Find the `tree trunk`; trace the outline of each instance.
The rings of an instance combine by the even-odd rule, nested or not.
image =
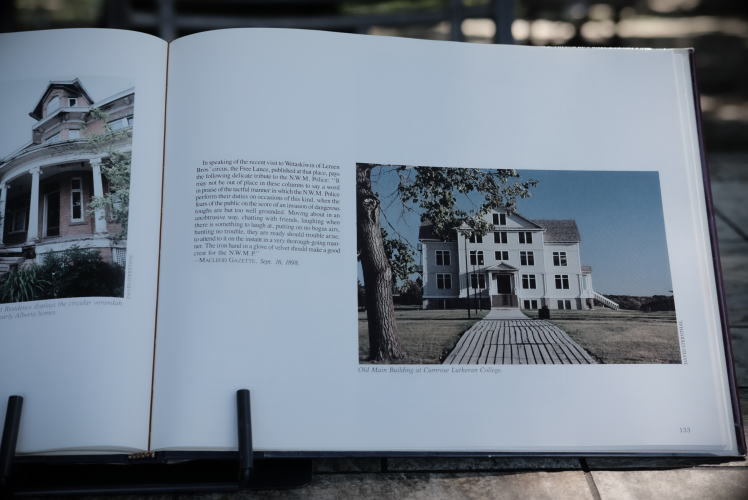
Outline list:
[[[369,359],[377,361],[390,361],[404,358],[406,354],[400,345],[393,303],[393,274],[385,251],[379,219],[380,201],[371,186],[371,176],[372,164],[357,164],[357,229],[358,245],[364,278],[369,338]]]

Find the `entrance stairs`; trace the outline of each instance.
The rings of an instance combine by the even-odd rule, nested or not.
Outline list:
[[[22,253],[22,249],[6,249],[4,250],[0,250],[0,278],[25,261],[25,258]]]
[[[502,308],[492,307],[488,314],[482,319],[487,320],[525,320],[530,318],[521,312],[519,308]]]

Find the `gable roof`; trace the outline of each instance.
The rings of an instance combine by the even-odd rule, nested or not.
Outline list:
[[[569,243],[581,241],[580,232],[574,219],[537,219],[532,221],[544,229],[545,229],[544,241],[550,243]]]
[[[84,96],[89,102],[93,102],[89,95],[79,80],[76,78],[72,80],[62,80],[50,81],[33,109],[29,114],[33,119],[40,120],[43,116],[43,103],[50,91],[55,88],[63,88],[75,94]]]
[[[418,237],[419,241],[454,241],[454,238],[451,237],[447,240],[445,240],[436,235],[432,224],[421,224],[419,227],[419,233]]]

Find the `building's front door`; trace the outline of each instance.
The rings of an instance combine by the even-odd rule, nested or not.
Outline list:
[[[518,304],[516,295],[514,295],[513,286],[513,278],[511,274],[505,273],[498,273],[493,275],[496,280],[496,295],[492,295],[491,300],[492,307],[517,307]]]
[[[59,236],[60,232],[60,193],[58,192],[47,193],[45,202],[46,208],[45,219],[46,221],[45,236]]]
[[[508,274],[497,274],[497,294],[512,294],[512,289],[511,276]]]

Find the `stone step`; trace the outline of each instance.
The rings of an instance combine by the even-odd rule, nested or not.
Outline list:
[[[13,265],[22,263],[25,260],[24,257],[4,257],[0,256],[0,264],[6,264]]]

